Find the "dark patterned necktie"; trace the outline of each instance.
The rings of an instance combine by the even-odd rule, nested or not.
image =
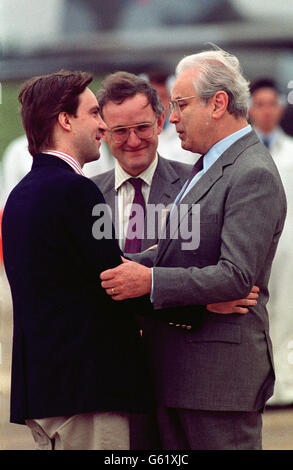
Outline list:
[[[178,200],[176,201],[176,205],[178,205],[186,194],[186,190],[189,184],[193,178],[197,173],[203,169],[203,161],[204,155],[202,155],[197,161],[194,165],[192,169],[188,179],[185,185],[184,186],[185,188]]]
[[[202,155],[197,161],[193,167],[190,175],[188,179],[186,187],[187,187],[193,178],[197,173],[203,169],[203,161],[204,155]]]
[[[124,253],[139,253],[141,250],[141,242],[144,232],[145,201],[141,189],[143,181],[139,178],[131,178],[127,181],[130,182],[134,188],[135,192],[129,219],[129,224],[126,238],[125,242]],[[134,205],[138,205],[143,208],[143,212],[137,212]],[[135,216],[137,221],[133,224],[130,220]],[[133,237],[133,232],[135,232],[137,236]]]

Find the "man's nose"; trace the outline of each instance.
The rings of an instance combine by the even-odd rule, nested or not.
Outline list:
[[[180,121],[180,117],[173,109],[169,116],[169,119],[170,123],[175,123]]]
[[[98,124],[99,128],[99,132],[103,135],[107,129],[107,125],[106,124],[103,120],[99,114],[99,120]]]
[[[129,135],[127,140],[127,144],[134,147],[140,144],[141,140],[137,135],[134,129],[130,129],[129,131]]]

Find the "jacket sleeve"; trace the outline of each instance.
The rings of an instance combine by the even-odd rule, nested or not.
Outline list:
[[[133,261],[148,267],[153,267],[157,252],[157,248],[150,248],[140,253],[132,254],[125,254],[125,257]]]
[[[103,195],[94,183],[86,177],[72,180],[72,184],[68,186],[66,194],[67,201],[66,205],[67,209],[64,215],[67,234],[72,243],[76,245],[76,252],[78,256],[81,256],[88,267],[96,272],[97,276],[104,270],[114,267],[121,263],[121,251],[117,242],[111,218],[106,204]]]
[[[224,220],[220,234],[220,255],[217,263],[200,268],[192,266],[186,268],[154,267],[153,272],[154,281],[153,286],[153,302],[155,310],[169,307],[199,304],[203,305],[216,302],[227,301],[246,297],[255,283],[263,276],[262,272],[264,265],[270,265],[274,256],[285,219],[286,205],[282,185],[276,175],[269,170],[262,167],[257,167],[238,173],[227,193],[225,204]]]

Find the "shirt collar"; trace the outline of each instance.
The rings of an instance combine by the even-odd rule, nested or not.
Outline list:
[[[151,163],[143,172],[136,176],[142,179],[148,186],[151,186],[153,176],[157,166],[158,162],[158,156],[157,153],[155,158]],[[128,179],[132,177],[132,176],[125,171],[121,166],[118,161],[116,161],[115,168],[115,190],[117,191]]]
[[[245,135],[249,133],[252,129],[250,125],[248,125],[223,139],[213,145],[205,155],[203,162],[204,169],[205,171],[235,142]]]
[[[52,155],[57,157],[63,160],[71,166],[75,172],[83,176],[84,176],[84,174],[80,165],[78,161],[66,153],[55,150],[48,149],[48,150],[42,152],[42,153]]]

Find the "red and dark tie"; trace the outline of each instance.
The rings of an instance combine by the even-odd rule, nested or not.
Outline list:
[[[131,178],[127,181],[130,182],[134,188],[135,192],[129,219],[130,222],[133,217],[136,216],[136,223],[129,223],[128,229],[126,238],[125,242],[124,253],[139,253],[141,250],[141,243],[144,233],[144,227],[145,205],[145,201],[141,189],[143,181],[139,178]],[[136,209],[137,205],[142,207],[143,211],[137,212]],[[133,232],[137,233],[135,237],[133,237]]]
[[[204,155],[202,155],[197,161],[194,165],[192,169],[191,174],[189,176],[186,187],[187,189],[187,187],[193,178],[197,173],[203,169],[203,161]]]
[[[203,169],[203,161],[204,155],[202,155],[197,161],[194,165],[188,178],[188,179],[185,184],[184,187],[185,188],[180,197],[177,199],[176,204],[177,205],[179,204],[185,195],[186,194],[186,190],[189,184],[193,178],[197,173]]]

